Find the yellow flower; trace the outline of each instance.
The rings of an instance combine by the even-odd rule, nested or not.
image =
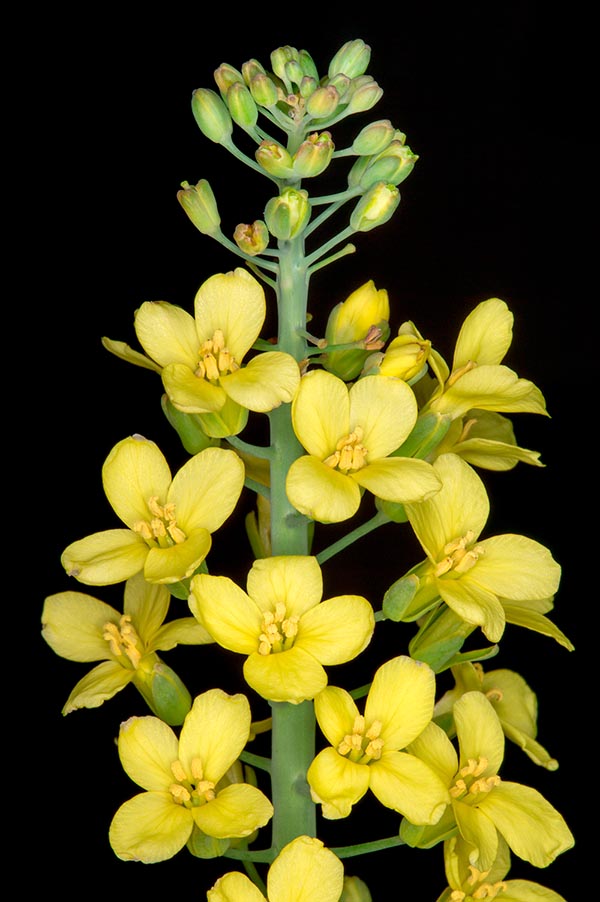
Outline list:
[[[196,295],[194,318],[180,307],[164,302],[145,302],[135,315],[135,328],[138,339],[149,357],[161,367],[162,380],[169,399],[176,408],[186,413],[202,415],[201,422],[207,434],[218,437],[238,433],[245,425],[248,410],[266,412],[293,398],[300,379],[299,366],[291,355],[277,351],[256,354],[245,366],[242,362],[259,335],[266,316],[265,296],[260,283],[244,269],[238,268],[231,272],[213,275],[203,283]]]
[[[185,846],[195,828],[208,837],[227,839],[248,836],[268,822],[274,813],[271,803],[259,789],[248,784],[225,781],[222,789],[219,784],[245,747],[250,734],[251,716],[248,700],[242,694],[228,695],[220,689],[212,689],[198,696],[184,722],[179,740],[171,728],[156,717],[132,717],[121,725],[118,741],[119,757],[128,776],[146,791],[135,796],[120,807],[113,818],[109,832],[109,841],[116,855],[122,859],[153,863],[171,858]]]
[[[364,597],[352,595],[339,596],[321,601],[323,589],[322,574],[315,557],[308,556],[276,556],[255,561],[248,575],[247,594],[229,578],[200,574],[192,577],[189,604],[192,613],[222,647],[247,656],[243,669],[246,682],[263,697],[272,701],[298,703],[312,698],[327,685],[327,675],[323,666],[345,663],[363,651],[372,637],[375,622],[372,607]]]
[[[343,864],[318,838],[300,835],[285,846],[271,864],[267,878],[267,899],[245,875],[239,872],[230,872],[221,877],[207,893],[207,902],[339,902],[343,887]]]
[[[543,468],[539,452],[519,447],[516,442],[513,425],[509,419],[494,411],[471,410],[463,417],[453,420],[445,437],[435,449],[434,457],[450,452],[455,453],[474,466],[495,471],[506,471],[515,467],[519,461]]]
[[[375,673],[362,716],[348,691],[338,687],[328,686],[315,698],[315,712],[320,728],[331,745],[318,753],[307,771],[307,778],[314,801],[322,805],[323,817],[337,819],[348,816],[352,808],[370,789],[383,805],[407,816],[416,824],[435,824],[450,801],[447,788],[435,771],[413,755],[403,750],[425,729],[433,714],[435,687],[435,676],[429,666],[405,656],[399,656],[383,664]]]
[[[46,598],[42,612],[43,638],[58,655],[76,662],[102,661],[80,680],[71,692],[63,709],[65,715],[82,707],[95,708],[132,682],[141,693],[155,714],[172,723],[181,723],[191,704],[191,698],[172,670],[163,663],[157,652],[174,648],[178,644],[205,644],[214,641],[193,617],[178,618],[165,623],[171,596],[166,587],[147,583],[140,572],[125,583],[123,614],[98,599],[82,593],[69,591],[55,594]],[[167,710],[174,716],[166,718]]]
[[[531,381],[517,377],[515,372],[501,363],[510,346],[512,339],[513,316],[505,302],[496,297],[479,303],[464,320],[456,343],[451,372],[439,355],[432,355],[439,384],[427,406],[432,411],[457,418],[463,416],[473,408],[505,412],[526,412],[546,414],[545,401],[541,392]]]
[[[420,460],[388,456],[402,445],[414,426],[417,415],[417,405],[413,392],[405,382],[397,378],[375,375],[361,378],[349,389],[341,379],[323,370],[314,370],[302,377],[292,408],[293,427],[299,440],[308,453],[293,462],[288,472],[286,490],[291,504],[299,511],[314,520],[326,523],[346,520],[356,514],[365,488],[383,500],[405,503],[422,501],[439,491],[440,483],[430,464]]]
[[[115,512],[128,528],[97,532],[73,543],[64,550],[61,560],[68,574],[89,585],[105,585],[120,582],[143,570],[145,579],[152,583],[174,583],[190,576],[204,560],[211,547],[211,533],[218,529],[234,510],[244,485],[244,466],[235,452],[218,448],[207,448],[189,459],[172,478],[168,463],[156,444],[140,436],[132,436],[121,441],[112,449],[103,466],[102,476],[105,493]]]
[[[420,579],[417,592],[403,619],[414,619],[441,599],[465,622],[481,628],[486,637],[496,643],[502,636],[508,618],[502,601],[517,607],[528,600],[539,602],[552,596],[558,588],[561,570],[548,549],[539,543],[522,535],[506,534],[478,540],[489,516],[489,500],[483,483],[472,467],[455,454],[447,453],[434,460],[433,467],[442,484],[440,492],[419,504],[406,504],[405,510],[413,529],[428,557],[411,572]]]
[[[574,839],[562,816],[537,790],[521,784],[503,781],[498,773],[504,757],[504,736],[501,724],[489,700],[480,691],[466,692],[454,705],[453,711],[460,756],[444,731],[433,722],[409,745],[409,751],[427,763],[440,777],[448,788],[452,802],[434,827],[415,826],[408,817],[401,822],[400,835],[409,845],[428,848],[459,833],[468,847],[468,862],[483,871],[492,867],[497,857],[501,835],[516,855],[537,867],[546,867],[560,854],[573,846]]]
[[[385,338],[389,332],[388,322],[390,314],[388,294],[385,289],[376,289],[374,282],[370,280],[350,294],[344,301],[337,304],[332,310],[328,318],[325,335],[328,345],[341,345],[364,341],[373,333],[375,344],[368,343],[362,348],[325,352],[322,365],[329,371],[346,381],[357,378],[371,350],[381,346],[380,337]]]

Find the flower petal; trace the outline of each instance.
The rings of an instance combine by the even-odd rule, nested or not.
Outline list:
[[[228,577],[219,577],[206,574],[198,574],[192,578],[190,586],[191,592],[188,601],[191,612],[221,646],[232,651],[247,655],[257,651],[263,622],[263,618],[260,610],[252,599]]]
[[[149,500],[155,496],[162,505],[166,499],[171,480],[171,474],[167,461],[157,445],[141,436],[131,436],[116,444],[107,457],[102,470],[102,479],[105,493],[111,505],[119,517],[128,527],[133,528],[140,520],[149,521],[153,516],[148,507]]]
[[[419,503],[435,495],[441,489],[441,482],[432,465],[422,460],[399,457],[391,457],[385,459],[377,460],[356,471],[352,471],[350,475],[358,484],[367,489],[374,495],[388,501],[409,504]]]
[[[143,303],[136,312],[134,324],[137,337],[147,354],[162,367],[175,363],[184,364],[192,369],[197,366],[199,343],[194,318],[181,307],[163,301]]]
[[[237,784],[228,785],[214,799],[199,807],[192,809],[193,818],[197,826],[207,835],[218,838],[241,837],[248,836],[258,828],[267,824],[273,814],[273,806],[264,794],[251,784]]]
[[[157,584],[148,583],[144,578],[143,571],[126,581],[124,591],[124,613],[130,616],[138,634],[143,640],[148,651],[153,650],[158,646],[149,647],[154,637],[166,618],[170,604],[170,593],[165,587]]]
[[[193,369],[181,363],[173,363],[163,369],[162,376],[164,386],[170,401],[180,411],[190,414],[206,414],[220,411],[226,402],[227,396],[221,385],[214,384],[203,378],[197,377]]]
[[[287,616],[302,616],[321,601],[323,589],[323,581],[321,569],[315,557],[306,555],[283,555],[255,560],[247,577],[247,587],[248,593],[262,611],[274,611],[277,603],[285,603]]]
[[[499,841],[499,835],[491,819],[478,807],[471,806],[459,801],[455,801],[452,806],[461,837],[471,848],[469,852],[469,863],[477,866],[478,870],[484,871],[491,868],[497,856]]]
[[[360,488],[354,480],[338,471],[327,466],[315,457],[303,456],[294,461],[289,468],[286,480],[286,491],[291,504],[300,512],[310,518],[323,523],[338,522],[351,518],[359,508],[361,497]]]
[[[344,663],[353,659],[365,649],[372,637],[375,625],[374,612],[369,602],[363,596],[345,595],[326,600],[305,613],[299,621],[295,645],[301,647],[324,665],[334,665]]]
[[[423,825],[436,824],[451,801],[447,786],[441,779],[428,765],[418,758],[410,754],[392,751],[388,753],[384,752],[381,758],[370,763],[370,789],[381,803],[405,816],[415,825]]]
[[[492,642],[498,642],[503,634],[505,626],[505,619],[504,610],[496,595],[471,579],[462,579],[442,578],[436,581],[439,593],[448,606],[463,620],[481,628],[485,636]]]
[[[315,714],[321,730],[328,741],[335,749],[347,734],[352,733],[355,719],[359,713],[357,706],[348,692],[340,687],[328,686],[315,698]]]
[[[192,774],[192,761],[196,758],[200,759],[204,772],[204,779],[217,783],[239,756],[247,742],[250,730],[251,716],[249,702],[243,694],[229,695],[218,688],[207,691],[196,697],[190,711],[186,716],[180,735],[179,748],[179,759],[188,774]],[[208,834],[215,836],[220,834]]]
[[[399,750],[404,748],[418,736],[431,720],[435,701],[435,675],[428,665],[407,656],[398,656],[381,665],[376,672],[365,704],[365,721],[368,726],[376,720],[382,724],[380,736],[384,741],[386,750]]]
[[[341,379],[323,370],[311,370],[302,377],[292,405],[292,418],[294,430],[300,442],[311,455],[323,460],[335,451],[338,441],[350,433],[350,401],[347,387]]]
[[[506,603],[501,600],[505,615],[506,622],[527,628],[554,639],[561,645],[570,651],[574,650],[574,646],[564,633],[553,623],[546,617],[542,614],[525,606],[522,602]]]
[[[322,665],[311,655],[296,645],[282,652],[265,655],[255,653],[251,654],[244,663],[243,672],[247,683],[264,698],[278,702],[289,702],[296,704],[308,699],[313,699],[327,684],[327,676]]]
[[[184,645],[201,645],[214,643],[214,639],[202,625],[193,617],[187,617],[173,620],[165,624],[155,635],[152,645],[152,650],[170,650],[179,644]]]
[[[290,355],[282,352],[264,352],[251,359],[246,366],[220,378],[220,385],[229,397],[242,406],[256,412],[267,412],[279,406],[284,402],[292,402],[300,381],[300,372],[297,361]]]
[[[359,380],[353,384],[349,391],[350,405],[350,430],[354,430],[357,425],[362,427],[364,433],[361,440],[368,450],[368,459],[370,463],[381,458],[385,458],[393,451],[402,445],[414,426],[417,415],[417,402],[413,392],[406,382],[391,376],[374,375]]]
[[[370,779],[370,769],[368,765],[354,763],[341,755],[334,749],[330,747],[319,752],[309,767],[307,777],[313,801],[322,804],[322,815],[328,819],[339,819],[348,816],[352,808],[368,791]]]
[[[232,513],[239,499],[244,483],[244,466],[236,452],[215,447],[208,447],[191,458],[176,472],[167,499],[175,503],[177,522],[186,534],[200,527],[206,529],[211,533],[218,529]]]
[[[128,579],[143,569],[148,552],[148,546],[140,536],[128,529],[114,529],[95,533],[70,544],[64,551],[61,557],[61,561],[68,575],[75,577],[78,581],[91,585],[108,585]]]
[[[81,708],[94,708],[99,706],[105,701],[111,698],[131,682],[135,672],[126,668],[114,661],[106,661],[93,669],[78,682],[70,694],[62,710],[63,716]]]
[[[207,902],[267,902],[264,896],[245,874],[238,872],[229,872],[218,879],[212,888],[207,891]]]
[[[190,532],[183,542],[164,548],[149,548],[144,567],[144,577],[149,582],[167,584],[174,583],[191,576],[206,557],[212,545],[212,539],[209,531],[203,528],[197,528],[194,532]]]
[[[487,776],[497,774],[504,756],[504,734],[498,717],[492,705],[482,692],[472,691],[466,693],[454,704],[453,712],[460,751],[460,767],[466,765],[470,759],[477,760],[484,757],[488,763],[481,776]]]
[[[444,730],[432,721],[407,747],[408,752],[424,761],[429,767],[437,773],[447,786],[451,786],[458,768],[458,758],[455,748]]]
[[[519,378],[514,371],[503,365],[482,365],[465,373],[431,403],[431,409],[439,413],[449,413],[454,419],[463,416],[472,408],[504,412],[526,412],[547,415],[545,400],[540,390],[531,381]]]
[[[122,765],[129,777],[142,788],[152,791],[167,791],[173,780],[171,765],[178,757],[178,741],[173,729],[156,717],[150,716],[128,718],[121,726],[118,739],[118,750]]]
[[[521,535],[505,534],[486,539],[481,543],[484,553],[471,573],[475,579],[497,595],[513,601],[522,598],[542,599],[555,594],[559,585],[561,573],[560,565],[554,560],[550,551],[540,543]]]
[[[45,640],[57,654],[69,660],[83,662],[89,662],[113,659],[108,642],[103,638],[104,627],[107,622],[119,624],[120,614],[114,608],[95,598],[83,593],[68,591],[48,596],[45,600],[42,613],[42,635]]]
[[[455,347],[453,362],[453,371],[472,361],[479,365],[488,364],[500,364],[512,342],[513,315],[504,301],[497,298],[492,298],[479,303],[466,317],[461,327]]]
[[[296,838],[285,846],[271,865],[267,879],[268,895],[270,902],[338,902],[341,896],[344,884],[344,871],[342,863],[332,851],[326,848],[321,840],[304,835]]]
[[[223,332],[226,347],[239,364],[260,333],[266,314],[266,304],[264,292],[259,282],[244,269],[237,267],[234,271],[216,274],[210,277],[202,284],[195,297],[195,318],[200,343],[213,338],[214,333],[218,330]]]
[[[174,803],[171,794],[166,792],[146,792],[138,795],[123,804],[115,814],[109,829],[109,841],[117,857],[121,859],[153,863],[170,859],[185,846],[193,827],[193,819],[188,809]]]

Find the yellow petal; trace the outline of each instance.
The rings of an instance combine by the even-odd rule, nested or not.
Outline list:
[[[453,710],[460,751],[460,768],[468,763],[469,759],[478,760],[485,757],[487,765],[481,775],[486,776],[497,774],[504,756],[504,734],[499,719],[487,698],[479,691],[466,692],[455,704]]]
[[[473,360],[479,365],[488,364],[500,364],[512,342],[513,315],[504,301],[497,298],[492,298],[478,304],[464,320],[455,347],[453,362],[453,370],[458,369]]]
[[[452,806],[461,837],[464,839],[469,849],[469,862],[482,871],[490,869],[496,859],[499,845],[499,835],[491,819],[478,807],[471,806],[460,801],[455,801]]]
[[[206,529],[200,528],[194,532],[190,533],[185,541],[165,548],[155,548],[149,549],[144,568],[144,577],[149,582],[167,584],[174,583],[191,576],[206,557],[211,547],[212,541],[210,533]]]
[[[509,603],[505,603],[501,600],[505,615],[506,622],[527,628],[552,638],[565,648],[570,651],[574,650],[574,645],[560,629],[546,617],[542,614],[525,606],[522,602]]]
[[[191,458],[176,472],[167,499],[175,503],[177,523],[186,534],[200,527],[212,533],[221,526],[234,510],[242,490],[244,482],[244,466],[238,455],[233,451],[210,446]]]
[[[113,529],[92,534],[69,545],[64,551],[61,557],[61,562],[68,575],[88,585],[108,585],[128,579],[143,569],[148,552],[148,546],[141,537],[128,529]]]
[[[408,818],[414,825],[427,825],[437,823],[450,802],[447,786],[427,764],[412,755],[400,751],[384,752],[381,758],[370,764],[370,789],[383,805],[394,810]]]
[[[169,650],[179,644],[184,645],[200,645],[213,643],[214,639],[202,625],[193,617],[187,617],[173,620],[164,625],[157,633],[152,643],[152,650]]]
[[[358,424],[363,430],[362,442],[368,450],[368,459],[369,463],[387,456],[402,444],[414,426],[417,415],[417,402],[411,388],[402,380],[389,376],[374,375],[358,380],[350,389],[350,429],[354,430]]]
[[[521,598],[541,599],[554,595],[558,588],[561,574],[561,569],[549,550],[538,542],[521,535],[504,534],[490,538],[481,543],[484,552],[474,568],[466,574],[496,594],[510,600],[517,600]]]
[[[103,466],[102,477],[105,493],[112,507],[123,522],[132,529],[139,520],[147,521],[153,518],[148,506],[149,499],[157,496],[159,503],[164,503],[171,481],[171,473],[165,457],[155,443],[140,436],[133,436],[120,441],[110,452]]]
[[[247,578],[247,588],[250,596],[262,611],[274,611],[278,602],[285,603],[287,616],[301,616],[320,602],[323,590],[323,582],[321,569],[315,557],[300,555],[283,555],[259,559],[254,562]]]
[[[226,347],[239,364],[260,333],[266,314],[266,304],[264,292],[259,282],[244,269],[237,267],[234,271],[212,275],[202,285],[195,296],[195,318],[200,343],[213,338],[214,333],[219,329],[223,332]]]
[[[223,388],[195,375],[195,370],[184,364],[174,363],[164,368],[162,372],[163,383],[170,401],[180,411],[190,414],[204,414],[221,411],[226,401],[227,396]]]
[[[134,323],[137,337],[147,354],[162,367],[175,363],[184,364],[193,369],[197,366],[199,342],[194,319],[189,313],[180,307],[166,302],[144,302],[136,312]]]
[[[435,696],[435,675],[428,665],[407,656],[398,656],[381,665],[376,672],[365,704],[365,723],[370,724],[377,720],[382,724],[381,737],[384,741],[386,751],[403,749],[418,736],[432,719]]]
[[[197,826],[207,835],[218,838],[241,837],[249,836],[258,828],[267,824],[273,814],[273,807],[265,795],[256,787],[246,784],[232,784],[220,791],[214,799],[199,807],[192,809],[193,818]]]
[[[357,706],[348,692],[340,687],[328,686],[315,698],[315,714],[321,730],[328,741],[335,749],[347,734],[352,733],[354,722],[359,713]]]
[[[301,647],[324,665],[336,665],[352,660],[366,648],[373,634],[375,623],[374,612],[368,601],[364,597],[347,595],[326,600],[305,613],[299,622],[295,645]]]
[[[316,838],[303,835],[296,838],[285,846],[271,865],[267,879],[268,895],[270,902],[339,902],[344,884],[344,871],[342,863],[332,851],[324,847],[323,842]]]
[[[171,765],[178,757],[178,741],[173,729],[153,715],[143,717],[131,717],[121,725],[118,740],[118,750],[123,768],[132,780],[144,789],[152,791],[167,791],[173,780]]]
[[[267,655],[253,653],[245,660],[243,671],[246,682],[262,697],[271,701],[298,704],[304,700],[313,699],[327,684],[327,676],[322,665],[311,655],[296,645],[287,650]]]
[[[101,339],[103,347],[116,356],[125,361],[156,372],[161,373],[163,368],[145,355],[133,349],[126,343],[122,341],[109,339],[106,336]]]
[[[335,451],[338,441],[350,433],[350,401],[347,387],[341,379],[323,370],[311,370],[302,377],[292,405],[292,419],[294,429],[299,440],[308,452],[322,461]]]
[[[124,592],[124,613],[130,616],[138,634],[143,640],[148,650],[155,650],[149,648],[155,635],[161,627],[168,613],[171,597],[169,591],[163,586],[156,584],[148,583],[144,578],[143,571],[126,581]]]
[[[292,402],[300,381],[300,372],[298,364],[291,355],[280,352],[264,352],[252,358],[247,365],[226,376],[221,377],[220,384],[227,395],[242,406],[256,412],[267,412],[279,406],[284,402]]]
[[[340,522],[352,517],[360,507],[361,494],[358,484],[351,478],[327,466],[315,457],[303,456],[294,461],[288,471],[286,482],[286,491],[291,504],[300,512],[311,519],[324,523]]]
[[[220,645],[232,651],[244,654],[250,654],[257,651],[263,622],[261,611],[252,599],[228,577],[219,577],[206,574],[198,574],[192,578],[190,586],[191,592],[188,601],[191,612]]]
[[[454,445],[451,450],[472,465],[495,471],[504,471],[512,469],[519,462],[541,467],[545,465],[539,459],[541,453],[510,444],[474,437]]]
[[[213,887],[207,893],[207,902],[267,902],[264,896],[245,874],[238,872],[229,872],[217,880]]]
[[[203,778],[217,783],[239,756],[247,742],[250,730],[251,717],[250,708],[247,698],[241,694],[230,695],[219,689],[211,689],[197,696],[185,720],[181,731],[179,745],[179,759],[188,774],[192,775],[192,763],[196,757],[201,761],[204,773]]]
[[[497,596],[473,579],[467,579],[464,574],[460,579],[441,578],[436,581],[437,588],[440,596],[452,610],[463,620],[468,623],[481,628],[486,638],[493,642],[498,642],[504,633],[505,623],[504,609]]]
[[[193,819],[188,809],[174,803],[171,794],[166,792],[151,792],[140,794],[123,804],[116,813],[110,826],[109,833],[110,845],[119,859],[153,863],[170,859],[185,846],[193,827]]]
[[[321,803],[323,816],[328,819],[339,819],[349,815],[353,806],[363,797],[369,788],[370,770],[369,765],[357,764],[340,755],[335,749],[329,747],[318,753],[308,769],[307,776],[313,801]]]
[[[108,622],[118,625],[120,614],[114,608],[91,596],[82,593],[69,591],[49,596],[45,600],[42,613],[42,634],[44,639],[57,654],[72,661],[87,662],[113,659],[108,643],[104,638],[104,625]]]
[[[432,721],[427,726],[419,736],[408,745],[407,751],[424,761],[428,766],[438,774],[446,786],[451,786],[458,768],[458,758],[455,748],[444,730]]]
[[[399,457],[391,457],[370,463],[361,469],[350,473],[351,478],[378,497],[388,501],[400,503],[413,504],[430,498],[440,490],[441,482],[431,464],[421,460]]]
[[[437,399],[431,403],[431,409],[439,413],[448,413],[454,418],[463,416],[472,408],[504,412],[526,412],[547,415],[545,400],[540,390],[531,381],[519,378],[515,372],[504,366],[485,365],[476,367],[463,375]]]
[[[106,661],[94,668],[79,681],[70,694],[62,710],[63,716],[75,710],[82,708],[94,708],[99,706],[105,701],[111,698],[131,682],[135,672],[126,668],[114,661]]]

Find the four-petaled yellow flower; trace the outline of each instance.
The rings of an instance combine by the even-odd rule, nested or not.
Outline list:
[[[407,816],[401,823],[400,835],[409,845],[427,848],[458,833],[468,846],[468,862],[483,871],[492,867],[497,857],[501,835],[516,855],[537,867],[546,867],[561,853],[572,847],[574,839],[562,816],[537,790],[521,784],[503,781],[497,773],[504,758],[504,734],[499,720],[489,700],[479,691],[465,693],[455,704],[453,711],[460,756],[445,732],[432,721],[408,749],[436,771],[449,790],[452,802],[435,826],[415,826]]]
[[[414,823],[434,825],[443,813],[449,801],[448,789],[436,772],[413,754],[403,751],[430,723],[434,708],[435,675],[429,666],[405,656],[399,656],[383,664],[375,673],[362,716],[348,691],[330,685],[315,698],[315,712],[320,728],[331,745],[318,753],[308,770],[307,777],[314,802],[321,803],[324,817],[334,820],[348,816],[352,808],[370,789],[383,805],[409,817]]]
[[[89,585],[107,585],[126,579],[143,570],[145,579],[153,583],[174,583],[192,575],[208,554],[212,542],[211,533],[218,529],[234,510],[244,485],[244,466],[236,452],[218,448],[208,448],[191,457],[173,477],[166,459],[155,443],[140,436],[132,436],[121,441],[110,452],[103,467],[102,476],[105,493],[115,512],[126,525],[127,529],[114,529],[95,533],[71,544],[64,551],[61,560],[68,574]]]
[[[292,406],[293,427],[299,440],[308,453],[295,460],[287,471],[286,490],[291,504],[299,511],[314,520],[326,523],[346,520],[357,512],[365,488],[381,499],[400,503],[417,502],[429,497],[439,490],[441,483],[430,465],[423,460],[388,456],[402,445],[414,426],[417,415],[417,403],[411,388],[399,378],[376,375],[364,377],[349,387],[339,378],[323,370],[314,370],[303,376]]]
[[[440,492],[419,504],[406,504],[405,510],[413,529],[427,556],[427,560],[415,567],[412,572],[419,578],[419,587],[403,619],[415,618],[442,599],[462,620],[481,628],[486,637],[496,643],[502,636],[507,618],[504,601],[514,608],[524,601],[540,602],[553,596],[559,585],[561,569],[545,546],[525,536],[510,534],[499,535],[480,541],[479,536],[488,519],[489,501],[484,484],[472,467],[455,454],[447,453],[434,460],[433,467],[442,484]]]
[[[342,863],[333,852],[325,847],[321,840],[301,834],[284,847],[271,864],[267,877],[267,899],[245,875],[239,872],[230,872],[222,876],[207,893],[207,902],[339,902],[344,883]]]
[[[51,648],[62,657],[79,662],[101,662],[80,680],[71,692],[63,709],[65,715],[82,707],[95,708],[132,682],[147,701],[154,713],[171,723],[181,723],[191,704],[191,698],[174,673],[164,665],[157,652],[172,649],[178,644],[208,644],[213,639],[193,617],[178,618],[165,623],[171,596],[166,587],[147,583],[140,572],[125,583],[123,613],[87,594],[69,591],[55,594],[46,598],[42,613],[43,637]],[[165,717],[166,704],[174,715],[170,720]]]
[[[179,740],[171,728],[156,717],[132,717],[121,725],[118,741],[119,757],[128,776],[146,791],[135,796],[119,808],[110,824],[109,841],[116,855],[122,859],[153,863],[171,858],[184,847],[196,829],[206,836],[221,839],[247,837],[270,820],[274,811],[271,803],[257,787],[243,783],[228,783],[222,788],[218,785],[237,759],[248,741],[251,723],[250,705],[244,694],[229,695],[219,689],[212,689],[198,696],[184,722]]]
[[[202,426],[209,435],[222,437],[240,432],[246,423],[248,410],[266,412],[292,400],[300,379],[299,365],[291,355],[277,351],[259,353],[242,366],[244,359],[259,335],[266,316],[265,296],[261,284],[244,269],[238,268],[231,272],[215,274],[203,283],[195,296],[195,317],[177,306],[164,302],[144,302],[135,315],[135,330],[140,343],[150,358],[159,365],[165,390],[172,404],[182,412],[201,415]]]
[[[248,574],[246,593],[227,577],[198,574],[191,579],[189,607],[198,620],[220,645],[232,651],[247,655],[243,670],[247,683],[263,697],[272,701],[298,703],[312,698],[327,685],[327,675],[323,666],[348,662],[362,652],[372,637],[375,621],[371,604],[362,596],[344,595],[321,601],[323,590],[322,573],[316,558],[309,556],[276,556],[256,560]]]

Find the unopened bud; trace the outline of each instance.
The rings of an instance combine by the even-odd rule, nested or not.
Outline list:
[[[360,178],[359,183],[361,187],[367,188],[376,182],[383,181],[391,184],[398,185],[411,173],[418,158],[409,147],[393,139],[383,151],[370,161]]]
[[[234,240],[238,247],[248,255],[253,256],[260,254],[268,246],[269,240],[269,233],[265,223],[261,220],[257,220],[251,224],[238,224],[234,233]]]
[[[265,74],[257,73],[252,79],[249,85],[250,90],[253,98],[258,105],[269,109],[276,105],[279,99],[279,93],[275,84],[271,78]]]
[[[333,87],[336,89],[340,97],[340,102],[342,101],[346,102],[348,98],[346,96],[352,85],[352,79],[340,72],[328,81],[328,86]]]
[[[380,374],[388,376],[394,376],[407,382],[424,371],[431,349],[431,341],[423,340],[408,331],[397,336],[388,346],[379,365]]]
[[[299,178],[316,176],[323,172],[330,163],[334,149],[334,145],[329,132],[325,131],[320,134],[315,133],[308,136],[295,153],[293,159],[294,176]]]
[[[286,188],[277,196],[269,200],[265,208],[265,220],[271,234],[279,240],[289,240],[300,234],[309,222],[311,207],[308,197],[308,192],[302,189]]]
[[[371,186],[360,199],[350,217],[350,226],[354,231],[366,232],[387,222],[396,210],[400,202],[400,193],[396,186],[384,182],[380,182]]]
[[[285,66],[285,78],[286,82],[299,87],[304,77],[303,70],[298,60],[289,60]]]
[[[299,86],[299,90],[300,96],[306,100],[307,99],[312,96],[312,95],[318,87],[318,82],[313,78],[309,76],[304,76],[301,81]]]
[[[366,126],[359,132],[352,145],[352,151],[360,156],[380,154],[391,142],[395,136],[395,130],[389,120],[379,120]]]
[[[311,94],[306,103],[306,110],[309,115],[314,118],[325,118],[331,116],[336,110],[340,100],[340,96],[337,88],[331,85],[319,87]]]
[[[395,622],[401,622],[405,612],[415,596],[419,583],[419,579],[416,575],[412,574],[407,576],[402,577],[394,582],[385,593],[383,598],[382,607],[383,612],[386,618]]]
[[[255,59],[251,59],[243,63],[241,71],[245,83],[249,88],[253,78],[257,75],[262,75],[266,74],[265,69],[259,61]]]
[[[181,188],[177,193],[177,199],[193,223],[201,233],[208,235],[214,235],[220,232],[220,218],[215,198],[211,187],[207,180],[201,179],[195,186],[191,186],[187,181],[182,182]]]
[[[440,616],[427,618],[409,644],[409,655],[415,659],[427,663],[436,672],[440,672],[450,666],[455,656],[461,651],[463,644],[476,627],[460,618],[453,610],[442,606]],[[420,594],[418,592],[415,601]]]
[[[199,127],[205,136],[215,143],[225,143],[229,138],[233,130],[233,123],[229,111],[221,98],[215,91],[200,88],[194,91],[192,97],[192,109],[194,117]]]
[[[350,94],[348,102],[347,112],[351,114],[353,113],[364,112],[372,108],[379,100],[383,94],[383,91],[377,83],[370,77],[364,75],[364,80],[361,79],[359,84],[353,82],[350,88]]]
[[[274,74],[284,81],[286,80],[286,64],[292,60],[299,62],[299,54],[296,49],[288,45],[276,49],[270,54],[271,67]]]
[[[298,56],[298,60],[302,69],[304,76],[313,79],[317,84],[319,81],[319,76],[317,68],[311,55],[306,50],[300,49]]]
[[[263,140],[255,152],[255,159],[265,171],[277,178],[282,179],[291,178],[294,174],[293,161],[292,157],[285,147],[273,141]]]
[[[246,85],[237,81],[230,88],[227,93],[226,98],[227,105],[234,122],[244,129],[251,129],[256,125],[258,117],[258,109],[250,91]]]
[[[373,339],[374,328],[378,336],[387,336],[389,332],[388,320],[390,315],[389,298],[386,289],[376,289],[374,282],[370,280],[350,294],[344,301],[339,303],[331,310],[327,323],[325,337],[329,345],[349,344]],[[324,368],[346,381],[350,381],[358,376],[369,353],[366,344],[363,348],[333,351],[325,355],[323,362]]]
[[[133,682],[154,714],[166,723],[172,726],[177,726],[182,724],[191,707],[192,700],[189,691],[175,672],[159,658],[150,671],[139,668],[135,671]]]
[[[234,83],[244,83],[243,75],[234,67],[226,63],[222,63],[214,72],[214,78],[222,97],[225,99],[229,89]]]
[[[328,70],[328,74],[330,78],[339,73],[343,73],[349,77],[354,78],[365,73],[370,61],[371,53],[371,48],[360,39],[348,41],[339,49],[331,60]]]
[[[343,889],[339,902],[372,902],[372,896],[366,884],[360,878],[352,876],[344,876]]]

